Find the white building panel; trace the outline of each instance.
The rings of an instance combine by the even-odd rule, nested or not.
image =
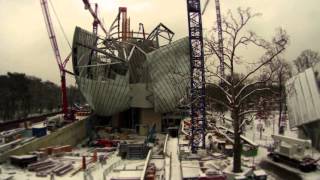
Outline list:
[[[320,105],[320,101],[317,83],[316,80],[313,69],[309,68],[304,72],[300,73],[288,80],[286,84],[287,96],[288,111],[290,124],[290,127],[294,127],[309,123],[315,121],[320,120],[320,113],[319,109]]]

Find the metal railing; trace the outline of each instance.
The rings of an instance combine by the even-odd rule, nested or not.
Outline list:
[[[167,134],[165,140],[163,151],[164,156],[166,156],[167,150],[167,143],[169,136],[169,134]]]
[[[106,169],[104,170],[103,175],[103,180],[106,180],[107,175],[111,172],[114,171],[112,170],[116,168],[116,167],[121,165],[124,164],[124,160],[123,162],[121,159],[115,162],[110,166]]]
[[[146,160],[144,166],[140,179],[140,180],[144,180],[145,178],[147,167],[151,158],[152,150],[149,150]]]
[[[172,178],[172,151],[170,154],[170,157],[169,161],[170,159],[169,165],[170,169],[169,174],[169,180],[173,179]]]

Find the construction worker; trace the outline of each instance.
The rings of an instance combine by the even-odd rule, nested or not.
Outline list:
[[[212,135],[209,135],[208,138],[209,142],[208,140],[208,145],[207,148],[208,146],[208,151],[211,152],[214,150],[214,146],[215,146]]]

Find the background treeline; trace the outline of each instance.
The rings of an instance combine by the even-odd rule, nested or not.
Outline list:
[[[39,78],[21,73],[13,73],[9,72],[5,75],[0,75],[0,120],[6,121],[7,120],[13,120],[21,118],[28,117],[33,115],[61,110],[61,92],[60,87],[52,82],[48,81],[43,81]],[[75,103],[83,104],[85,101],[80,92],[75,86],[69,86],[67,89],[69,104],[69,106]]]

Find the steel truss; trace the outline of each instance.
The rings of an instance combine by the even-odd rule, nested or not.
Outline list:
[[[205,148],[205,141],[206,119],[206,113],[205,106],[206,108],[205,99],[205,79],[204,62],[203,39],[202,28],[201,11],[200,0],[187,0],[188,21],[189,33],[190,58],[191,72],[191,125],[191,136],[190,141],[192,153],[195,153],[199,147]]]

